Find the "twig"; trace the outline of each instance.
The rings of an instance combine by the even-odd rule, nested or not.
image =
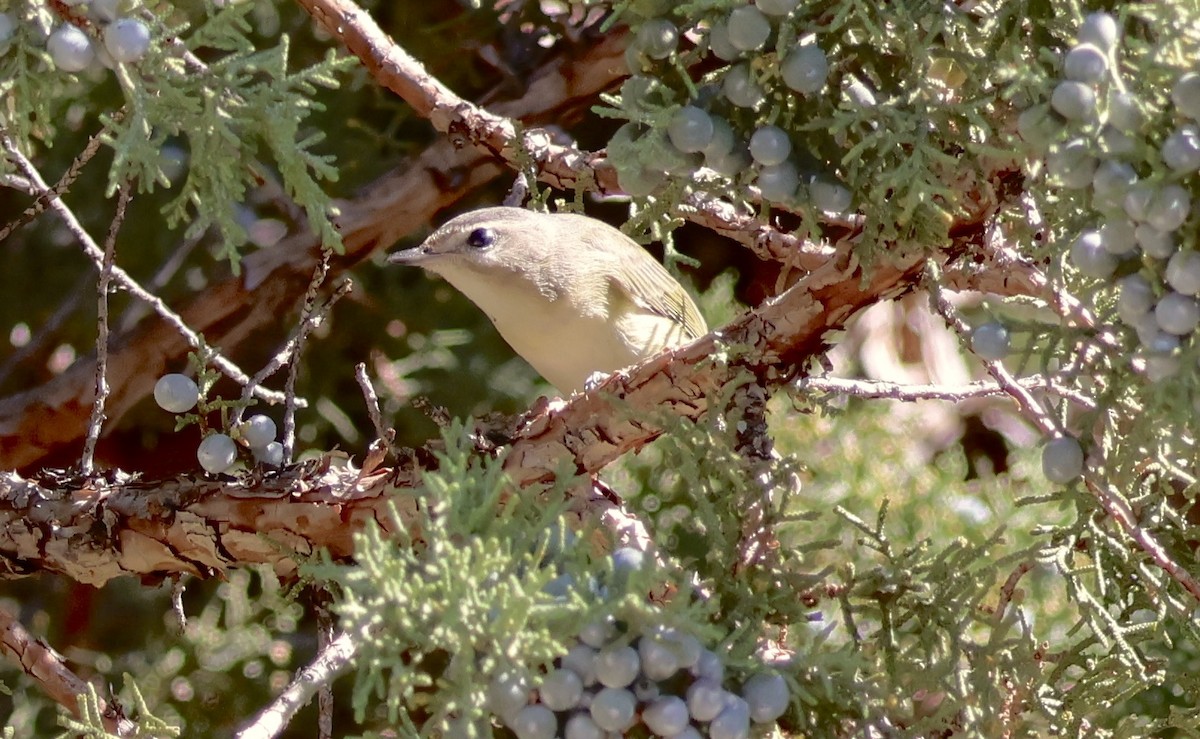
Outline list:
[[[425,396],[417,396],[412,399],[411,406],[422,413],[430,420],[441,429],[448,428],[453,419],[449,412],[445,407],[434,404]]]
[[[77,179],[82,169],[97,153],[102,143],[102,137],[110,131],[106,125],[98,132],[92,135],[83,149],[77,156],[53,188],[47,188],[46,183],[37,177],[27,174],[28,179],[24,183],[29,193],[37,196],[34,202],[14,221],[0,229],[0,242],[4,241],[13,231],[30,222],[43,212],[54,200],[58,200]],[[18,149],[10,137],[6,128],[0,125],[0,141],[10,155]],[[113,115],[114,123],[123,117],[123,111]],[[21,164],[20,160],[13,158],[14,163]]]
[[[503,201],[503,205],[513,207],[521,207],[529,193],[529,184],[527,176],[524,171],[518,172],[508,193]]]
[[[243,389],[239,405],[232,417],[232,422],[235,426],[241,419],[255,389],[268,378],[297,357],[304,337],[319,325],[332,306],[352,288],[348,279],[341,282],[327,301],[318,309],[314,311],[306,296],[305,308],[300,321],[288,339],[250,380]],[[328,265],[327,258],[329,253],[326,249],[321,264],[317,268],[317,273],[322,270],[322,264],[327,274]],[[296,403],[300,408],[304,405]]]
[[[293,401],[295,394],[295,385],[299,369],[299,361],[308,332],[306,328],[312,315],[319,289],[328,273],[331,254],[331,250],[323,247],[320,260],[315,268],[304,297],[300,322],[296,329],[291,346],[288,374],[285,383],[285,395],[282,449],[283,464],[291,463],[293,454],[295,441],[295,407]]]
[[[1051,286],[1049,280],[1043,271],[1034,268],[1029,258],[1016,252],[1004,239],[998,235],[994,238],[988,239],[984,248],[992,253],[1002,268],[1007,265],[1023,265],[1030,268],[1030,277],[1034,287],[1061,317],[1073,320],[1077,325],[1085,327],[1096,327],[1096,317],[1084,302],[1076,298],[1061,286]],[[1045,221],[1032,193],[1025,191],[1020,194],[1020,202],[1025,211],[1027,222],[1045,239],[1051,238],[1052,230]],[[1110,341],[1115,341],[1115,337],[1109,336]]]
[[[299,710],[309,702],[314,694],[324,686],[330,684],[342,672],[349,668],[359,649],[358,643],[348,634],[343,632],[321,650],[313,661],[299,672],[291,683],[275,700],[247,725],[236,734],[237,739],[270,739],[279,735]]]
[[[116,238],[125,219],[128,205],[132,195],[132,181],[125,181],[120,188],[116,212],[106,237],[102,266],[100,272],[97,289],[98,294],[96,392],[80,464],[83,475],[89,475],[93,472],[95,448],[103,426],[105,404],[110,390],[107,379],[107,368],[109,333],[108,297],[114,261]]]
[[[42,640],[33,637],[7,609],[0,608],[0,647],[14,664],[37,683],[43,692],[78,718],[81,714],[79,699],[87,693],[89,684],[68,668],[62,656]],[[119,707],[111,705],[104,707],[106,729],[120,736],[131,736],[135,728],[132,722],[118,717]]]
[[[335,637],[335,621],[329,609],[329,605],[332,601],[329,591],[322,587],[318,590],[317,601],[317,612],[318,648],[320,652],[329,648]],[[323,682],[320,687],[318,693],[318,739],[332,739],[334,699],[331,682]]]
[[[172,612],[176,619],[176,625],[179,634],[183,634],[186,630],[187,624],[187,617],[183,602],[183,597],[186,587],[183,576],[180,576],[173,579],[171,587],[171,600]]]
[[[980,358],[984,363],[985,368],[1004,392],[1014,398],[1028,419],[1046,436],[1054,436],[1062,433],[1057,424],[1046,409],[1035,399],[1027,388],[1016,380],[1000,361],[993,361]],[[926,281],[933,306],[950,327],[958,333],[966,345],[970,347],[969,337],[971,329],[945,297],[940,288],[938,268],[930,263],[926,263]]]
[[[32,182],[44,193],[50,193],[49,206],[59,214],[69,229],[81,243],[85,253],[99,269],[103,269],[104,253],[82,226],[71,209],[58,197],[52,193],[36,167],[17,149],[12,141],[4,132],[0,130],[0,143],[12,159]],[[151,305],[156,313],[182,336],[194,350],[202,346],[200,337],[188,327],[181,317],[169,308],[163,300],[146,289],[119,266],[113,265],[111,272],[113,278],[119,286],[135,297]],[[250,376],[213,348],[210,359],[215,367],[243,386],[249,381]],[[285,400],[283,394],[259,387],[254,393],[270,403],[277,403]],[[303,401],[294,401],[300,406]]]
[[[380,408],[377,394],[366,369],[366,364],[359,362],[355,368],[355,377],[362,391],[367,409],[375,431],[375,439],[369,444],[360,469],[360,480],[375,474],[390,454],[395,459],[400,459],[401,455],[395,444],[395,430],[385,426]]]
[[[1019,564],[1009,575],[1001,588],[997,604],[993,615],[997,623],[1002,622],[1009,604],[1012,600],[1020,579],[1034,567],[1034,562],[1024,561]]]
[[[257,388],[267,379],[289,362],[295,355],[300,326],[297,326],[293,331],[293,335],[284,343],[282,347],[271,356],[261,369],[252,376],[249,381],[243,388],[239,404],[231,417],[231,424],[236,426],[241,420],[252,396]]]
[[[32,196],[36,196],[38,191],[28,179],[20,176],[8,174],[0,175],[0,186],[18,190]]]
[[[1065,377],[1088,371],[1088,365],[1094,360],[1111,355],[1112,351],[1121,349],[1120,339],[1111,328],[1100,325],[1095,315],[1086,303],[1075,297],[1060,284],[1056,285],[1026,256],[1019,253],[1005,242],[997,230],[993,229],[980,252],[990,260],[992,266],[985,274],[985,280],[1002,279],[1004,288],[1009,287],[1008,280],[1017,279],[1022,284],[1018,292],[1045,301],[1061,317],[1077,326],[1095,330],[1091,338],[1080,347],[1075,357],[1062,367],[1059,374]],[[1031,225],[1044,233],[1049,233],[1030,193],[1026,192],[1020,197]],[[1001,290],[998,294],[1013,294],[1012,290]]]
[[[972,399],[1008,395],[1008,391],[997,382],[978,381],[957,386],[930,384],[907,384],[888,382],[826,377],[806,377],[797,381],[795,387],[799,392],[814,391],[874,399],[889,399],[906,402],[914,402],[924,400],[938,400],[956,403]],[[1016,379],[1016,383],[1029,389],[1041,389],[1071,400],[1087,410],[1096,409],[1095,401],[1072,389],[1063,386],[1052,376],[1035,375]]]
[[[170,280],[178,271],[191,253],[203,240],[203,234],[190,237],[185,237],[181,242],[161,264],[147,284],[147,288],[152,291],[156,291],[165,287]],[[132,304],[124,313],[119,324],[119,331],[127,331],[149,312],[149,306],[143,303]]]
[[[1119,497],[1106,485],[1104,480],[1089,470],[1084,470],[1084,484],[1097,498],[1105,510],[1155,563],[1182,586],[1195,600],[1200,601],[1200,582],[1188,570],[1172,559],[1170,555],[1151,533],[1142,527],[1128,503]]]
[[[316,304],[320,288],[328,273],[332,251],[326,248],[322,252],[322,258],[315,269],[304,298],[300,322],[290,343],[292,348],[285,388],[283,436],[283,460],[285,464],[291,462],[295,444],[295,385],[305,341],[312,330],[320,324],[334,304],[352,288],[352,281],[348,278],[343,279],[323,306],[318,309]]]
[[[355,377],[362,391],[364,399],[377,439],[383,439],[387,434],[387,429],[383,421],[377,393],[367,372],[365,363],[359,362],[355,368]]]

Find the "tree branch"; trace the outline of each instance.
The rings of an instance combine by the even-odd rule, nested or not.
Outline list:
[[[383,32],[367,12],[349,0],[299,0],[299,4],[361,61],[381,86],[394,92],[453,141],[487,151],[519,172],[523,158],[530,155],[537,164],[539,179],[559,189],[572,189],[582,182],[601,195],[624,195],[615,172],[604,155],[554,143],[546,132],[534,130],[518,135],[518,128],[499,105],[492,112],[463,99],[432,76],[417,61]],[[827,244],[808,242],[778,230],[718,198],[699,192],[688,195],[683,215],[690,220],[751,248],[759,257],[784,262],[803,270],[816,269],[835,253]],[[621,77],[628,75],[623,56],[614,59],[610,71]],[[604,40],[624,49],[624,34],[614,30]],[[850,231],[841,227],[842,236]]]
[[[348,669],[361,646],[348,634],[343,632],[321,649],[316,659],[299,671],[287,688],[249,723],[236,734],[236,739],[270,739],[281,734],[298,711],[306,705],[319,690],[330,685],[337,676]]]
[[[38,685],[47,696],[79,718],[81,714],[79,699],[88,692],[88,683],[70,670],[62,656],[46,643],[30,634],[13,614],[0,607],[0,645],[7,657]],[[132,722],[120,717],[114,706],[102,707],[105,714],[104,724],[107,730],[119,736],[130,736],[135,728]]]

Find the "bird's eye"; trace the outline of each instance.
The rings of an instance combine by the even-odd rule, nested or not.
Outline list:
[[[496,239],[495,232],[490,228],[483,227],[477,228],[470,232],[467,239],[467,243],[472,247],[481,249],[493,245]]]

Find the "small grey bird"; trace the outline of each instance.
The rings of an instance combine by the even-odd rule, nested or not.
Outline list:
[[[619,370],[666,349],[684,344],[708,332],[705,322],[687,291],[645,250],[622,232],[596,219],[576,214],[546,214],[513,207],[490,207],[460,215],[439,228],[419,246],[391,254],[388,262],[420,266],[443,277],[486,313],[504,339],[547,380],[564,393],[582,390],[591,375]]]

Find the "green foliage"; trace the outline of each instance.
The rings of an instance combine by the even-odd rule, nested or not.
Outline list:
[[[1200,632],[1193,598],[1165,573],[1161,557],[1194,574],[1199,533],[1194,466],[1200,344],[1187,336],[1168,354],[1178,372],[1153,382],[1136,329],[1118,320],[1117,277],[1142,274],[1161,297],[1165,260],[1139,253],[1123,258],[1110,279],[1086,278],[1065,254],[1075,236],[1117,214],[1085,188],[1066,188],[1045,162],[1078,138],[1096,159],[1112,156],[1109,91],[1130,92],[1141,120],[1122,159],[1143,182],[1181,184],[1195,197],[1196,178],[1167,167],[1161,145],[1182,121],[1168,89],[1200,56],[1195,2],[1125,4],[1111,8],[1124,35],[1112,60],[1120,74],[1099,86],[1097,119],[1067,124],[1049,105],[1086,8],[1077,2],[801,3],[790,16],[773,19],[769,42],[738,57],[765,95],[756,107],[736,107],[719,96],[730,65],[714,57],[711,29],[745,2],[630,0],[615,5],[632,32],[666,17],[691,34],[664,58],[632,48],[633,77],[595,111],[607,121],[569,132],[593,149],[604,143],[621,179],[642,185],[626,231],[664,241],[671,263],[679,208],[694,194],[722,197],[804,237],[836,236],[863,219],[855,257],[869,263],[882,244],[940,250],[953,220],[970,212],[984,172],[1012,169],[1003,185],[1028,194],[994,216],[995,237],[1051,271],[1053,286],[1081,299],[1075,316],[1065,321],[1038,296],[989,306],[1014,336],[1006,367],[1017,375],[1066,367],[1069,397],[1038,391],[1055,421],[1084,440],[1095,485],[1047,486],[1032,451],[1007,449],[995,474],[937,434],[960,415],[796,395],[772,405],[771,435],[787,458],[764,469],[749,465],[732,440],[738,419],[714,417],[698,425],[673,423],[657,445],[623,462],[613,485],[648,527],[664,563],[622,580],[612,577],[607,536],[589,527],[568,547],[566,486],[587,483],[565,474],[551,489],[513,491],[494,460],[476,461],[461,426],[448,432],[440,470],[426,478],[414,527],[389,538],[374,526],[361,534],[355,565],[325,563],[310,570],[337,583],[341,624],[363,639],[352,704],[366,729],[493,731],[484,700],[490,679],[507,670],[536,678],[587,622],[612,614],[625,624],[664,623],[704,638],[739,678],[759,666],[759,651],[768,643],[789,653],[782,668],[794,698],[782,728],[800,735],[1188,735],[1200,732]],[[247,229],[234,210],[275,177],[327,243],[337,244],[323,187],[334,183],[333,153],[364,178],[428,141],[428,126],[390,99],[328,111],[317,100],[347,67],[298,32],[303,14],[270,33],[259,27],[284,5],[185,3],[131,8],[152,24],[155,43],[146,59],[110,72],[58,73],[43,48],[64,4],[5,3],[20,24],[0,55],[3,125],[24,152],[70,156],[100,120],[104,176],[81,180],[72,200],[135,180],[172,224],[221,233],[217,252],[236,265]],[[538,388],[475,311],[439,284],[370,268],[358,277],[368,297],[332,316],[306,374],[317,403],[301,423],[301,442],[361,441],[360,398],[341,359],[375,346],[385,412],[409,443],[425,436],[410,400],[418,389],[458,414],[513,407]],[[130,673],[121,697],[148,734],[222,735],[262,706],[313,646],[298,635],[301,612],[269,573],[232,572],[226,582],[194,597],[194,615],[182,636],[160,625],[167,598],[141,597],[135,628],[70,656],[99,674]],[[468,96],[492,87],[495,69],[521,84],[543,41],[564,38],[538,4],[475,4],[479,13],[460,13],[454,4],[400,4],[373,10],[438,77]],[[721,177],[674,147],[666,130],[673,114],[689,103],[723,116],[742,143],[762,124],[788,131],[803,184],[787,202],[758,202],[754,164]],[[797,43],[819,45],[831,63],[823,90],[803,95],[787,89],[780,70]],[[11,726],[44,728],[51,711],[9,667]],[[838,183],[853,194],[852,214],[819,215],[810,189],[817,182]],[[733,279],[725,279],[700,300],[714,327],[733,316]],[[1139,530],[1162,546],[1155,558],[1117,526],[1101,498],[1127,506]],[[750,514],[761,515],[766,556],[743,562]],[[58,271],[31,282],[19,262],[9,276],[55,294],[71,288]],[[12,252],[15,260],[55,251],[47,227]],[[188,150],[188,178],[171,177],[166,148]],[[1019,420],[1007,416],[1008,440],[1036,438]],[[1194,250],[1198,227],[1194,213],[1177,235]],[[90,347],[92,324],[60,341]],[[68,729],[96,732],[95,695],[87,718]],[[463,63],[464,48],[479,50],[485,65]],[[206,402],[201,411],[228,411],[236,402]],[[727,406],[738,387],[712,400]],[[614,136],[602,123],[626,122]]]
[[[87,693],[79,697],[82,715],[79,720],[65,714],[59,719],[66,731],[59,739],[70,737],[85,737],[93,739],[107,739],[124,734],[112,734],[107,731],[104,724],[104,708],[95,686],[89,683]],[[152,739],[173,739],[182,735],[178,728],[151,713],[145,699],[128,673],[124,675],[125,689],[134,697],[134,705],[131,713],[137,736],[142,736]]]
[[[780,125],[792,137],[795,161],[805,182],[842,182],[854,196],[856,210],[866,215],[867,238],[858,243],[864,256],[874,255],[882,243],[907,242],[930,245],[944,243],[952,218],[964,216],[970,206],[964,186],[980,174],[1002,145],[995,121],[990,83],[995,50],[1006,40],[1021,15],[1020,4],[1007,3],[991,12],[947,12],[936,4],[841,3],[833,12],[821,5],[805,5],[777,22],[765,48],[741,54],[767,97],[753,109],[724,102],[718,89],[731,67],[712,56],[710,30],[742,3],[706,0],[681,4],[619,3],[617,9],[635,32],[647,21],[665,17],[700,36],[700,43],[659,62],[641,55],[631,62],[635,75],[596,113],[633,122],[619,131],[608,148],[612,163],[625,178],[649,169],[681,178],[684,187],[661,187],[646,204],[655,214],[669,214],[691,189],[748,204],[746,186],[754,182],[755,170],[748,166],[732,177],[694,175],[700,160],[675,150],[664,134],[671,115],[683,105],[698,105],[729,121],[738,141],[745,142],[759,125]],[[834,70],[822,91],[802,96],[783,85],[780,62],[801,43],[815,43],[832,59]],[[805,216],[795,232],[804,237],[819,233],[814,207],[802,184],[795,201],[775,204]],[[718,63],[695,82],[688,70],[705,57]]]
[[[4,126],[21,144],[27,144],[32,138],[51,139],[56,131],[54,122],[60,119],[60,105],[55,105],[71,90],[62,78],[54,78],[52,86],[47,84],[45,68],[51,64],[43,42],[54,26],[54,16],[50,8],[40,3],[27,3],[21,10],[22,23],[17,23],[12,37],[0,47],[0,92],[5,98],[21,102],[18,115],[5,115]],[[2,163],[6,171],[10,171],[11,165],[5,156]],[[48,88],[57,94],[47,94]]]
[[[697,296],[698,305],[709,326],[713,327],[724,325],[735,318],[742,308],[734,296],[734,291],[736,276],[731,270],[715,277],[703,294]]]
[[[801,476],[802,486],[783,487],[766,510],[765,522],[780,546],[765,560],[747,568],[737,564],[745,511],[759,500],[761,490],[721,424],[680,425],[642,454],[625,460],[614,483],[649,527],[668,568],[640,573],[617,592],[601,553],[612,546],[585,529],[576,545],[564,533],[564,486],[579,482],[565,474],[556,488],[512,494],[496,461],[477,461],[461,426],[447,432],[439,470],[426,476],[415,526],[393,539],[371,527],[360,536],[356,566],[319,565],[310,571],[338,583],[342,626],[363,638],[354,701],[358,720],[427,729],[457,727],[487,733],[486,686],[497,673],[515,669],[533,679],[563,651],[580,625],[611,613],[628,622],[665,623],[704,637],[739,676],[753,670],[764,637],[792,653],[783,669],[795,701],[781,723],[787,733],[822,735],[875,730],[919,737],[952,729],[977,735],[1079,733],[1085,725],[1117,736],[1196,730],[1194,686],[1189,681],[1200,661],[1193,625],[1178,612],[1152,605],[1138,583],[1153,573],[1113,545],[1101,564],[1093,543],[1112,536],[1097,526],[1090,497],[1047,491],[1033,453],[1018,455],[1006,475],[962,483],[968,460],[953,450],[931,460],[914,452],[910,441],[927,421],[922,414],[889,412],[874,401],[800,415],[784,401],[773,406],[771,432],[791,460],[773,472],[781,482]],[[236,572],[223,604],[211,604],[188,624],[201,672],[190,673],[178,647],[162,650],[164,664],[141,674],[157,676],[142,689],[154,696],[182,679],[214,696],[231,687],[219,677],[261,658],[281,624],[253,625],[265,613],[285,614],[275,590],[252,594],[248,578]],[[665,581],[677,588],[670,604],[649,603],[643,595]],[[565,575],[576,585],[553,596],[547,586]],[[692,586],[708,594],[702,602],[691,602]]]
[[[586,528],[576,536],[569,528],[565,490],[589,481],[563,474],[553,488],[513,490],[498,460],[479,461],[465,428],[457,424],[445,430],[437,471],[425,474],[421,488],[412,492],[420,514],[409,530],[396,516],[396,535],[386,535],[373,524],[356,536],[356,561],[352,568],[328,563],[308,569],[314,576],[331,579],[340,589],[336,611],[343,628],[363,643],[354,690],[354,705],[358,721],[373,715],[372,705],[384,704],[387,722],[428,730],[470,727],[488,722],[487,685],[502,674],[536,675],[564,653],[582,625],[615,614],[624,622],[687,625],[687,598],[665,609],[645,601],[644,592],[662,582],[652,568],[615,579],[604,555],[594,559],[587,545],[599,533]]]
[[[272,693],[280,690],[313,647],[299,632],[304,609],[267,567],[230,573],[229,579],[210,592],[203,592],[199,608],[190,613],[184,632],[150,636],[142,651],[130,654],[115,666],[136,675],[138,688],[154,712],[184,730],[183,735],[225,735],[259,710]],[[143,700],[132,692],[123,692],[126,705],[137,705]],[[210,708],[219,699],[225,709],[215,714]],[[242,678],[253,676],[252,687],[244,687]]]
[[[782,447],[793,450],[808,472],[802,499],[814,501],[824,533],[839,543],[809,553],[809,567],[828,566],[825,590],[831,598],[818,608],[828,625],[822,649],[849,649],[871,662],[865,689],[879,689],[867,702],[886,707],[890,696],[910,698],[907,708],[889,718],[905,717],[904,728],[916,736],[951,724],[988,737],[1007,725],[1030,734],[1075,733],[1085,724],[1123,736],[1190,728],[1196,699],[1179,682],[1200,655],[1191,612],[1162,601],[1153,606],[1141,582],[1163,579],[1129,554],[1129,547],[1096,527],[1094,498],[1082,494],[1048,493],[1033,454],[1022,454],[1005,476],[963,485],[964,458],[947,453],[933,464],[913,454],[910,442],[923,416],[913,413],[888,413],[876,403],[855,403],[840,413],[794,417],[775,426]],[[998,611],[996,598],[1007,590],[1011,596],[1007,608]]]
[[[1082,489],[1052,490],[1040,476],[1035,451],[1010,455],[1008,471],[963,483],[974,464],[954,449],[937,456],[913,447],[913,440],[926,438],[926,412],[895,412],[874,401],[845,408],[801,396],[773,408],[771,434],[793,458],[770,472],[778,488],[764,511],[767,529],[779,545],[766,560],[747,567],[738,565],[747,513],[761,502],[761,487],[731,442],[725,423],[671,424],[665,437],[636,457],[625,459],[614,485],[648,526],[673,582],[691,582],[707,594],[703,607],[677,622],[720,642],[710,642],[740,674],[753,669],[762,640],[772,640],[792,653],[785,672],[796,700],[782,723],[786,731],[819,735],[869,729],[919,736],[955,729],[979,735],[1077,733],[1089,727],[1116,735],[1193,730],[1196,705],[1186,677],[1200,656],[1200,644],[1186,599],[1166,594],[1175,588],[1156,567],[1108,527],[1095,498]],[[416,617],[395,602],[437,603],[434,622],[406,621],[381,629],[406,635],[385,648],[383,666],[366,667],[378,701],[404,692],[386,688],[409,684],[427,716],[452,714],[442,690],[454,690],[459,707],[478,697],[487,678],[477,646],[495,639],[475,631],[439,631],[445,611],[461,602],[490,564],[497,572],[522,572],[507,593],[525,614],[540,582],[513,557],[530,551],[545,520],[534,516],[478,550],[465,544],[492,525],[488,504],[446,505],[446,520],[477,513],[483,524],[450,523],[461,535],[446,567],[426,564],[433,537],[417,540],[417,554],[372,538],[364,541],[373,563],[379,549],[395,555],[365,575],[338,575],[353,594],[358,628]],[[450,638],[472,646],[475,693],[439,676],[453,657],[403,659],[444,649]],[[484,475],[462,459],[442,467],[438,501],[451,499],[457,479],[470,490]],[[535,673],[559,644],[552,629],[540,635],[553,647],[529,657],[523,668]],[[424,570],[453,585],[412,584],[411,572]],[[430,666],[435,676],[396,678],[389,672]],[[1159,498],[1152,509],[1178,526],[1178,513]],[[1019,343],[1013,365],[1042,361]],[[447,580],[447,573],[478,570],[466,582]],[[515,645],[534,637],[514,632],[506,636]],[[490,615],[506,613],[501,603],[489,601]],[[505,554],[499,559],[483,556],[493,546]],[[429,631],[447,636],[428,646]],[[369,596],[355,592],[373,578]],[[504,541],[527,542],[505,551]],[[1182,546],[1172,552],[1188,562]]]
[[[1154,683],[1177,679],[1176,671],[1160,672],[1150,654],[1165,639],[1190,661],[1198,650],[1193,597],[1178,592],[1157,562],[1116,528],[1098,496],[1132,508],[1140,532],[1160,543],[1164,556],[1195,572],[1197,526],[1193,463],[1194,451],[1197,344],[1193,336],[1180,336],[1174,349],[1154,350],[1142,332],[1118,312],[1119,279],[1134,274],[1152,286],[1155,301],[1172,289],[1163,280],[1167,259],[1136,248],[1120,255],[1113,275],[1100,279],[1084,275],[1066,252],[1080,232],[1129,221],[1135,213],[1119,194],[1115,203],[1096,186],[1070,187],[1043,162],[1052,161],[1071,142],[1084,142],[1091,167],[1115,161],[1128,166],[1142,186],[1182,185],[1194,199],[1196,177],[1167,167],[1162,152],[1164,139],[1186,122],[1167,95],[1180,75],[1194,69],[1200,43],[1194,32],[1200,19],[1195,5],[1162,3],[1114,8],[1121,37],[1112,56],[1113,72],[1098,85],[1099,114],[1092,120],[1068,121],[1047,109],[1053,87],[1063,77],[1060,62],[1050,51],[1071,47],[1082,12],[1061,13],[1052,5],[1036,6],[1039,33],[1049,48],[1004,46],[999,76],[1005,95],[1036,115],[1010,139],[1027,153],[1031,203],[1039,218],[1015,212],[1006,227],[1014,240],[1025,240],[1034,256],[1047,259],[1061,287],[1079,298],[1096,317],[1089,327],[1073,321],[1066,325],[1044,312],[1021,326],[1026,350],[1017,370],[1039,370],[1056,365],[1072,364],[1076,388],[1096,399],[1095,405],[1084,409],[1066,400],[1051,407],[1065,427],[1093,430],[1095,439],[1088,449],[1101,476],[1093,490],[1083,486],[1046,496],[1075,509],[1073,521],[1043,527],[1047,543],[1040,557],[1054,563],[1100,649],[1109,650],[1110,669],[1130,676],[1141,674],[1146,692],[1162,691]],[[1139,690],[1138,683],[1104,680],[1089,682],[1103,696],[1092,705],[1117,705]],[[1183,249],[1194,249],[1198,223],[1191,217],[1172,237]],[[1125,94],[1134,114],[1121,115],[1116,100]],[[1099,691],[1102,681],[1112,693]]]
[[[340,237],[331,223],[332,206],[320,183],[338,178],[330,156],[314,151],[325,135],[304,125],[310,114],[323,108],[313,97],[318,87],[337,87],[336,75],[352,62],[330,50],[324,60],[297,71],[289,71],[289,40],[285,35],[274,48],[259,50],[248,37],[254,3],[228,3],[219,8],[205,2],[202,16],[188,18],[178,9],[160,16],[146,13],[155,39],[147,56],[137,63],[114,65],[124,105],[100,111],[101,140],[115,152],[108,179],[109,195],[127,180],[136,181],[143,192],[172,185],[164,146],[170,139],[186,144],[192,162],[204,162],[191,168],[182,189],[162,210],[169,227],[187,223],[186,236],[196,238],[215,225],[223,238],[221,254],[236,268],[248,236],[235,210],[264,179],[275,177],[259,159],[264,150],[271,156],[286,194],[306,211],[310,227],[331,247],[340,248]],[[48,33],[59,21],[44,3],[27,2],[14,8],[20,31],[0,57],[0,92],[12,91],[13,107],[4,114],[3,125],[13,131],[21,150],[28,150],[35,139],[52,146],[59,130],[44,122],[58,120],[95,79],[58,71],[32,32]]]

